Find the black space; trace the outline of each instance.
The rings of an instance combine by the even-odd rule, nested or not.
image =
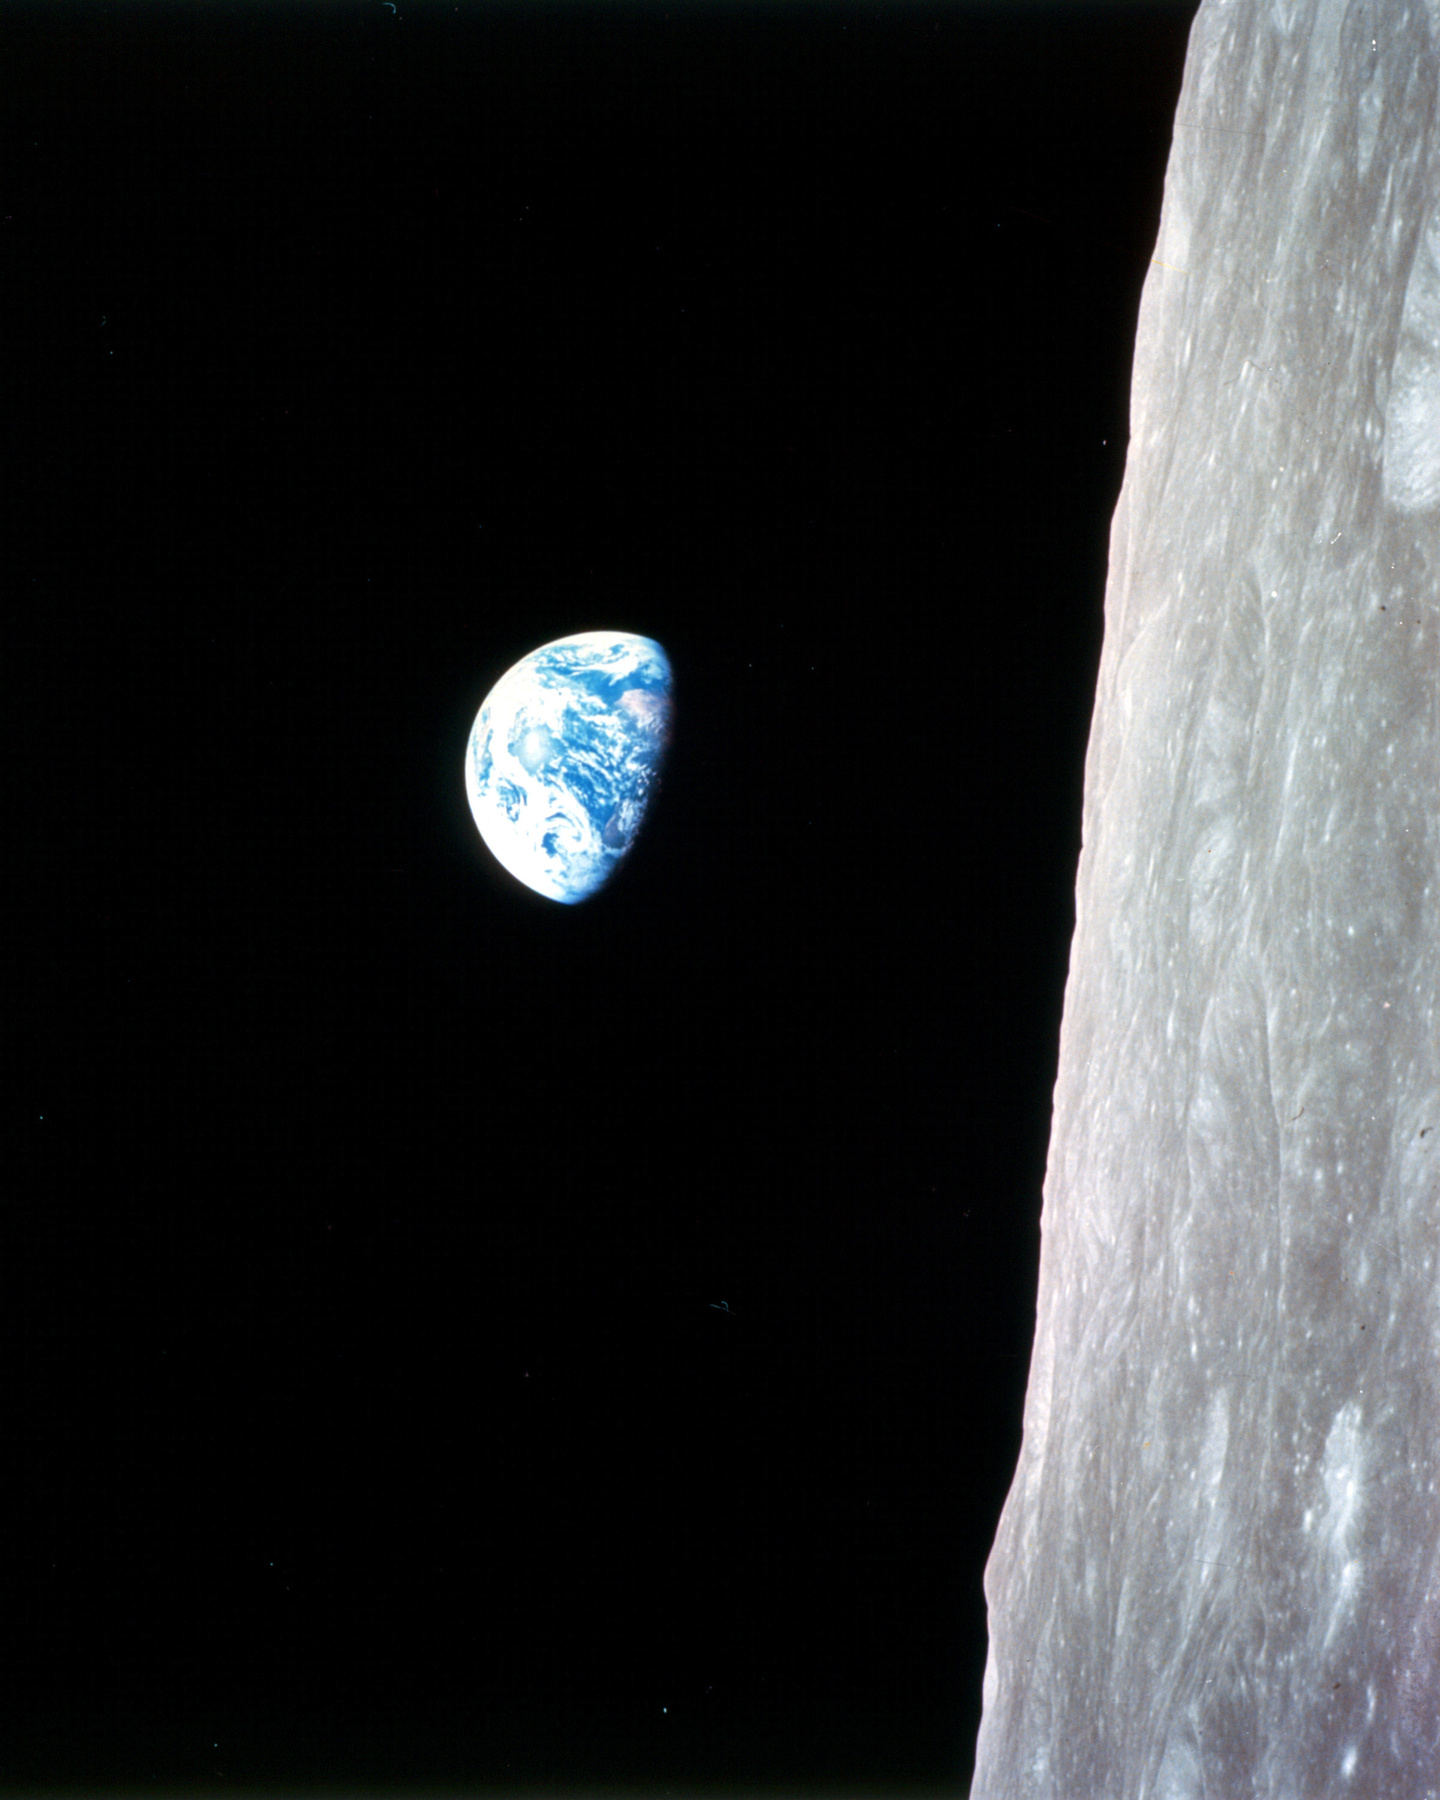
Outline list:
[[[1109,526],[1123,471],[1131,356],[1193,4],[351,5],[11,6],[0,25],[5,750],[14,905],[2,1012],[11,1049],[0,1252],[6,1628],[14,1651],[0,1712],[0,1785],[78,1791],[387,1789],[965,1792],[987,1642],[981,1575],[1017,1455]],[[658,637],[677,671],[677,733],[662,792],[628,866],[588,905],[556,907],[503,874],[475,833],[461,779],[468,725],[492,682],[531,647],[599,625]]]

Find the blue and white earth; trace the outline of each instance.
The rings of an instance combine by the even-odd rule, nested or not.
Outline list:
[[[652,639],[624,632],[591,631],[556,640],[530,653],[501,677],[483,703],[472,728],[465,764],[468,801],[485,844],[509,872],[540,894],[563,903],[577,903],[599,890],[629,849],[640,826],[669,741],[672,700],[671,669],[663,648]]]

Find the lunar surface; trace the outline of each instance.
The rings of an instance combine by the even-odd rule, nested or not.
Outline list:
[[[1104,644],[1086,768],[1083,838],[1045,1188],[1037,1317],[1019,1462],[986,1573],[990,1644],[973,1792],[978,1800],[1431,1799],[1440,1792],[1440,108],[1439,6],[1410,0],[1204,0],[1194,24],[1136,345],[1127,469],[1111,533]]]

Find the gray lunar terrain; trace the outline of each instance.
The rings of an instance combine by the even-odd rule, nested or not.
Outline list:
[[[1082,851],[1044,1200],[1042,1263],[1022,1451],[986,1573],[990,1647],[973,1790],[979,1800],[1416,1798],[1440,1793],[1440,230],[1440,9],[1412,0],[1204,0],[1192,31],[1155,252],[1138,320],[1127,469],[1111,535],[1104,646],[1086,768]]]

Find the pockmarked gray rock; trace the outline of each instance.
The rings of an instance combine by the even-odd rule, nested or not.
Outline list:
[[[1155,252],[1138,319],[1127,469],[1111,536],[1104,647],[1086,769],[1083,842],[1042,1218],[1043,1250],[1022,1452],[985,1576],[991,1639],[973,1789],[976,1800],[1377,1797],[1440,1795],[1440,8],[1417,0],[1203,0],[1191,37]]]

